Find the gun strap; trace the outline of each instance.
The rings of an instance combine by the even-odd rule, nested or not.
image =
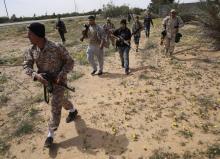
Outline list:
[[[49,103],[49,92],[47,88],[48,87],[44,85],[44,99],[47,104]]]

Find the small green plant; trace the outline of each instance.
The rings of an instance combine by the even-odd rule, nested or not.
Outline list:
[[[7,103],[9,99],[9,97],[5,94],[0,94],[0,105],[3,105]]]
[[[19,124],[17,130],[15,131],[15,135],[18,136],[20,136],[31,133],[32,132],[34,127],[33,125],[34,124],[27,121],[22,122],[20,125]]]
[[[157,44],[151,41],[148,41],[145,45],[145,50],[148,50],[157,48]]]
[[[176,153],[164,152],[163,151],[159,149],[160,150],[156,150],[152,153],[154,154],[150,156],[149,159],[177,159],[181,157],[177,154]]]
[[[0,59],[0,64],[5,65],[21,65],[23,61],[23,56],[18,56],[20,57],[9,57],[2,59]]]
[[[73,47],[74,45],[78,45],[79,43],[79,41],[75,40],[76,41],[72,41],[65,44],[66,47]]]
[[[197,102],[203,107],[206,108],[213,107],[215,103],[215,102],[212,97],[213,96],[209,96],[201,95],[197,98]]]
[[[185,159],[192,159],[193,158],[193,154],[189,151],[185,151],[182,158]]]
[[[148,80],[150,78],[144,74],[140,74],[142,75],[139,75],[139,79],[142,80]]]
[[[4,74],[0,75],[0,84],[3,84],[7,82],[8,81],[6,76],[7,75]]]
[[[206,153],[209,159],[215,159],[216,158],[217,159],[217,157],[220,157],[220,144],[216,144],[209,146]]]
[[[152,138],[154,138],[156,140],[160,141],[167,136],[169,130],[167,129],[160,129],[162,130],[158,130],[154,135],[153,133]]]
[[[0,155],[4,155],[8,150],[10,146],[10,145],[5,142],[4,140],[0,139]]]
[[[0,86],[0,92],[3,92],[4,90],[4,86]]]
[[[185,74],[186,76],[195,78],[199,80],[202,79],[202,76],[200,72],[193,71],[189,71],[191,72],[188,72]]]
[[[185,129],[184,130],[180,130],[179,133],[181,135],[185,137],[186,139],[194,137],[193,136],[193,132],[189,131],[191,130]]]
[[[32,100],[33,104],[35,103],[39,103],[44,101],[43,96],[43,95],[44,94],[40,93],[38,94],[35,96],[34,96]]]
[[[31,108],[28,113],[30,117],[34,117],[39,111],[37,109],[33,108]]]
[[[76,60],[77,61],[78,61],[80,65],[85,65],[89,64],[87,60],[86,53],[82,52],[75,54],[75,56],[74,56]]]
[[[106,49],[105,54],[105,56],[110,56],[117,51],[115,49],[114,47],[112,48]]]
[[[80,72],[73,72],[72,74],[71,72],[69,79],[71,82],[76,80],[82,77],[84,74]]]

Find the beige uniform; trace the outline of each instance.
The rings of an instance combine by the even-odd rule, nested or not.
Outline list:
[[[59,44],[56,44],[50,41],[46,40],[46,42],[45,46],[43,50],[39,49],[37,46],[33,46],[25,52],[23,66],[26,74],[30,76],[34,79],[34,78],[37,73],[48,73],[56,75],[56,76],[60,74],[63,78],[62,82],[66,83],[67,81],[67,73],[68,73],[73,69],[74,63],[74,62],[68,51],[65,48],[65,47]],[[66,110],[69,110],[73,108],[72,104],[69,100],[64,97],[64,88],[60,86],[56,85],[55,84],[53,90],[52,94],[51,107],[52,105],[51,112],[51,118],[49,124],[49,129],[54,130],[58,128],[60,122],[61,116],[61,110],[63,106]],[[33,69],[35,63],[38,69],[38,71],[37,72]]]
[[[165,17],[167,18],[164,18],[163,22],[163,26],[165,27],[167,34],[165,38],[165,47],[167,53],[168,51],[171,55],[174,51],[175,47],[175,39],[177,32],[178,34],[179,28],[180,28],[184,26],[184,24],[181,18],[177,16],[178,17],[173,18],[169,16]]]

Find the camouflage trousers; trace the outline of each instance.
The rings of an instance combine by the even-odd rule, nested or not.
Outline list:
[[[111,42],[112,46],[115,46],[115,38],[111,37],[109,37],[109,38]]]
[[[73,104],[64,96],[65,88],[61,87],[57,85],[54,85],[53,92],[52,92],[51,109],[51,117],[49,123],[49,130],[53,130],[55,131],[58,127],[60,123],[61,117],[61,113],[62,107],[67,110],[73,109]]]
[[[171,36],[171,38],[167,37],[165,37],[165,45],[166,53],[170,53],[170,55],[172,55],[174,51],[175,47],[175,36]]]

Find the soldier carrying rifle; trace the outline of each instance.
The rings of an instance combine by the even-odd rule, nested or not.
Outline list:
[[[52,84],[45,77],[52,78],[47,76],[51,74],[53,75],[53,87],[51,90],[52,97],[51,104],[51,116],[49,124],[49,130],[47,138],[45,142],[45,147],[49,147],[53,144],[54,132],[57,130],[60,123],[61,115],[61,111],[62,107],[69,111],[69,115],[66,119],[66,123],[73,121],[76,117],[78,112],[73,105],[68,99],[64,97],[64,93],[65,87],[67,83],[67,74],[73,69],[74,63],[72,58],[69,53],[64,46],[60,45],[48,40],[45,36],[45,27],[43,24],[35,22],[28,26],[28,37],[32,45],[25,53],[24,58],[23,68],[24,68],[26,74],[30,76],[34,81],[38,81],[44,85],[44,86],[48,87],[49,83]],[[35,63],[39,71],[35,71],[33,67]]]
[[[121,62],[122,68],[125,68],[125,74],[127,74],[127,76],[130,72],[129,71],[129,53],[131,46],[130,48],[131,35],[132,37],[130,29],[127,27],[127,23],[126,19],[122,19],[120,23],[121,25],[121,27],[113,32],[113,35],[117,38],[116,45],[119,51]]]

